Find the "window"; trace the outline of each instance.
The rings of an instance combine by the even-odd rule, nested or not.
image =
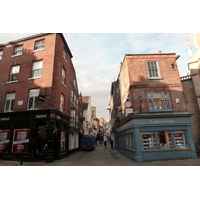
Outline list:
[[[0,60],[2,60],[3,50],[0,50]]]
[[[7,93],[6,98],[5,107],[4,111],[7,112],[12,112],[13,110],[15,98],[15,92],[11,92],[13,93]]]
[[[11,68],[9,80],[10,82],[13,81],[17,81],[18,80],[18,76],[20,68],[20,65],[15,65],[17,66],[12,66]]]
[[[66,61],[67,61],[67,53],[65,49],[63,51],[63,56]]]
[[[165,91],[151,91],[147,92],[147,97],[149,109],[150,112],[165,111],[172,111],[169,95],[169,92]]]
[[[150,79],[161,78],[160,75],[160,73],[158,63],[157,61],[147,61],[147,65],[148,73]]]
[[[61,81],[64,85],[66,82],[66,71],[64,67],[62,69],[62,76]]]
[[[35,42],[35,46],[34,50],[39,50],[44,49],[45,40],[40,40]]]
[[[28,106],[28,110],[31,110],[38,109],[39,97],[39,95],[40,89],[33,89],[29,91],[29,95]]]
[[[12,55],[22,55],[23,46],[22,45],[14,47],[14,54]]]
[[[32,78],[41,77],[42,73],[42,69],[43,61],[41,60],[39,61],[37,61],[33,62],[32,73]]]
[[[142,132],[141,135],[141,139],[143,150],[158,150],[171,149],[175,149],[188,148],[186,136],[186,131],[159,131],[157,132]]]
[[[60,111],[63,112],[64,112],[64,96],[65,95],[61,94],[60,101]]]

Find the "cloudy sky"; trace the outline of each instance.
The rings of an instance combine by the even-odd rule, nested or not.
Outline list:
[[[108,120],[108,100],[112,81],[116,80],[118,75],[120,62],[122,62],[125,54],[132,53],[156,53],[160,50],[164,53],[175,53],[181,56],[178,60],[178,63],[180,76],[187,75],[187,64],[189,59],[189,55],[186,46],[185,40],[189,39],[194,54],[195,50],[193,43],[193,33],[63,33],[73,55],[73,61],[76,72],[79,88],[79,92],[82,92],[83,96],[91,96],[92,105],[96,107],[97,111],[97,116],[98,118],[102,117]],[[0,44],[6,42],[35,34],[36,33],[0,33]]]

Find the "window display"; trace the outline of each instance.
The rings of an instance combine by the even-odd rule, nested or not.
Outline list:
[[[164,149],[176,149],[187,148],[187,141],[185,135],[185,131],[161,131],[159,132],[142,132],[141,135],[142,148],[143,150]]]

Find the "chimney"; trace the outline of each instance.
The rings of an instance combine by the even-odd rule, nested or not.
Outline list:
[[[158,53],[162,53],[161,49],[160,51],[159,49]]]

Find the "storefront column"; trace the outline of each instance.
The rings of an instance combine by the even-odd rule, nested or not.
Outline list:
[[[134,134],[135,150],[135,160],[138,164],[139,163],[143,162],[142,152],[142,148],[141,144],[140,135],[139,127],[134,127]]]
[[[196,149],[194,143],[193,136],[192,132],[191,125],[187,125],[187,130],[188,138],[189,146],[191,150],[192,157],[193,159],[197,159]]]

